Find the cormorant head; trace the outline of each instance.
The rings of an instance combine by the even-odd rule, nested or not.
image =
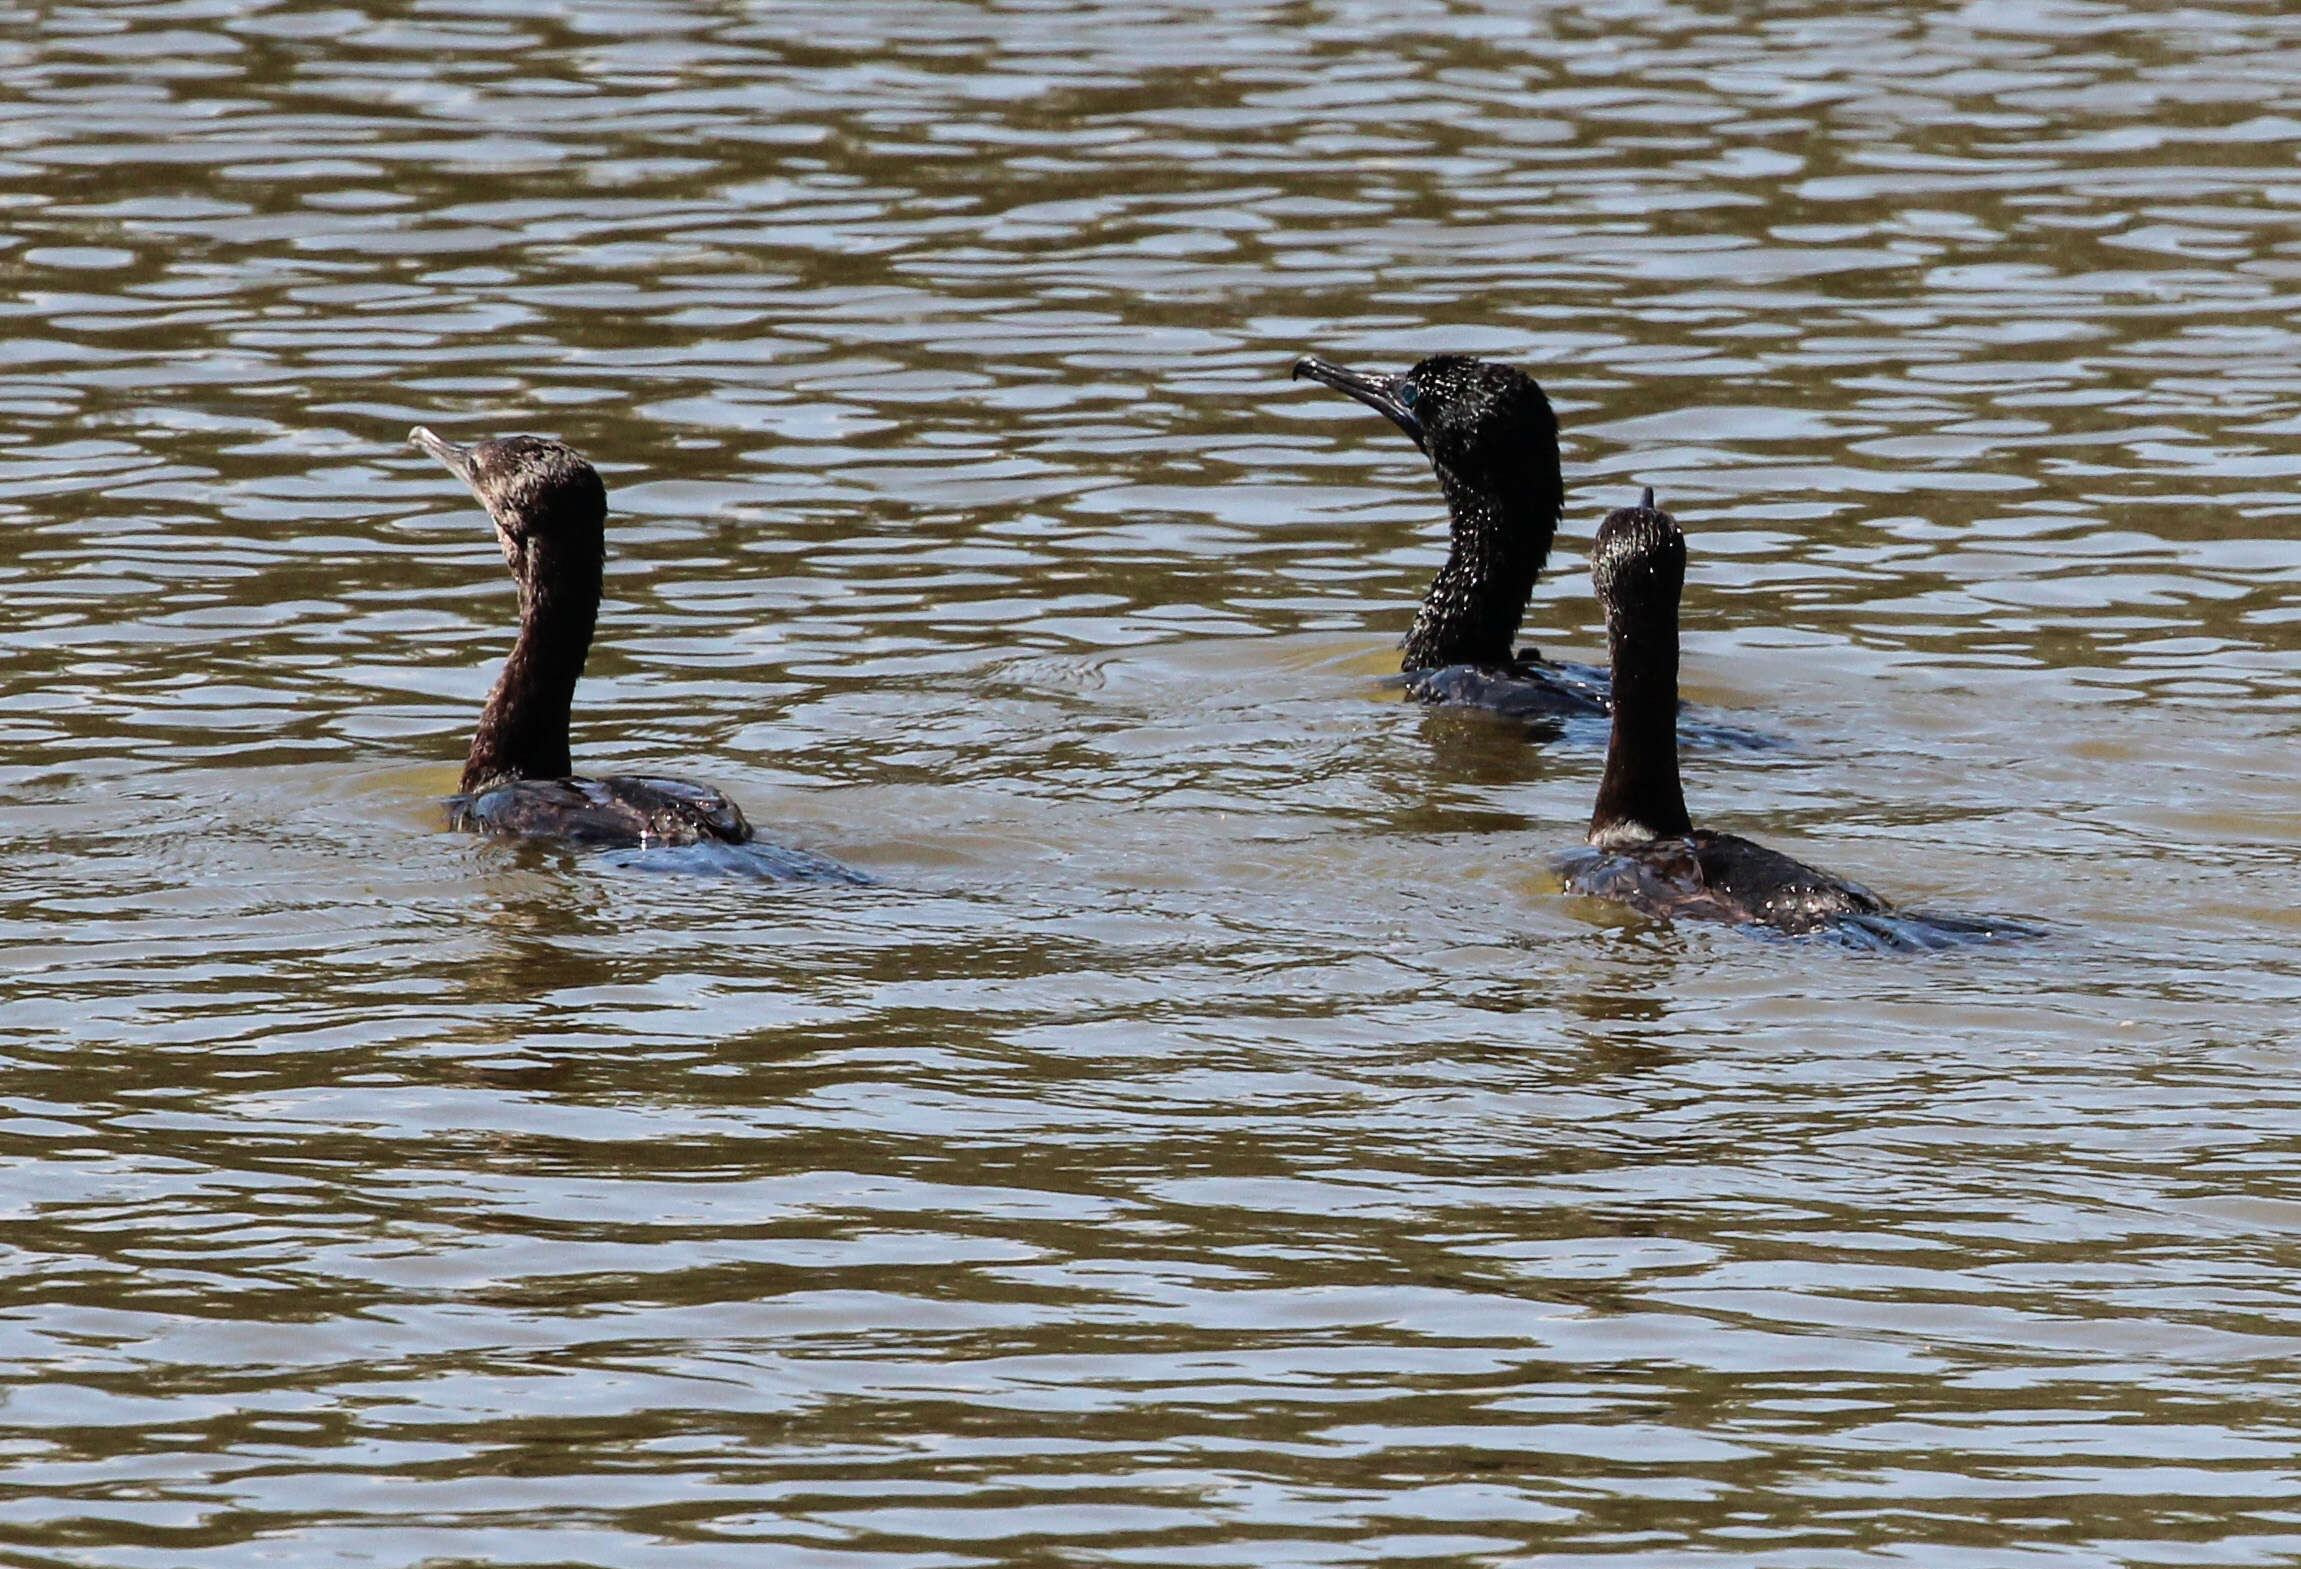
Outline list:
[[[1600,525],[1592,549],[1593,589],[1606,613],[1610,628],[1651,625],[1665,618],[1674,628],[1686,567],[1686,547],[1682,531],[1671,515],[1656,506],[1649,486],[1640,505],[1613,510]]]
[[[1440,354],[1425,358],[1400,375],[1380,376],[1339,366],[1313,356],[1297,361],[1292,375],[1333,387],[1386,415],[1427,454],[1443,479],[1491,491],[1514,481],[1556,487],[1557,427],[1554,414],[1538,382],[1515,367],[1464,355]]]
[[[1675,520],[1656,506],[1650,487],[1638,506],[1613,510],[1600,525],[1592,550],[1592,585],[1606,613],[1613,677],[1613,712],[1606,767],[1587,836],[1595,847],[1611,850],[1691,833],[1677,761],[1678,606],[1686,568],[1686,542]]]
[[[603,483],[594,468],[572,448],[558,441],[532,436],[513,436],[460,447],[419,426],[410,431],[410,440],[432,455],[467,485],[489,513],[506,560],[515,577],[527,584],[535,555],[560,546],[578,547],[594,557],[601,551],[607,500]]]

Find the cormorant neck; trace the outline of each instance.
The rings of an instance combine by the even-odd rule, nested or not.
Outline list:
[[[602,591],[603,542],[594,535],[586,540],[535,538],[528,544],[527,571],[520,577],[520,627],[518,637],[481,714],[463,770],[460,788],[466,795],[511,779],[555,779],[570,776],[569,727],[573,693],[584,668]]]
[[[1508,490],[1475,484],[1441,467],[1437,472],[1452,512],[1450,553],[1425,596],[1404,643],[1402,666],[1407,673],[1453,665],[1506,666],[1512,663],[1514,644],[1531,592],[1551,546],[1562,499],[1554,465],[1550,480]]]
[[[1666,607],[1608,607],[1608,629],[1612,671],[1612,721],[1606,765],[1588,834],[1589,842],[1603,850],[1659,839],[1683,837],[1693,832],[1682,791],[1677,754],[1677,705],[1678,629],[1674,603]]]

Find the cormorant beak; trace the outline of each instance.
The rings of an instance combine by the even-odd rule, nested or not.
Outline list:
[[[1409,406],[1402,399],[1399,393],[1406,377],[1379,377],[1333,364],[1313,356],[1306,356],[1294,364],[1292,379],[1308,379],[1339,390],[1385,415],[1426,452],[1424,429]]]
[[[410,430],[409,437],[410,442],[426,451],[469,487],[474,486],[469,449],[448,442],[426,427],[418,426]]]

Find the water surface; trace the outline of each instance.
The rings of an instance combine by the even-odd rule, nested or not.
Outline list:
[[[2301,22],[2264,7],[1847,7],[895,4],[340,7],[131,1],[11,10],[0,42],[0,944],[0,1556],[28,1565],[1702,1564],[1756,1569],[2283,1562],[2301,1553],[2297,810]],[[1579,839],[1598,751],[1397,702],[1382,678],[1444,535],[1427,467],[1379,418],[1284,373],[1308,349],[1380,368],[1444,348],[1510,357],[1542,377],[1567,427],[1569,516],[1526,635],[1558,655],[1601,651],[1582,555],[1595,520],[1651,483],[1689,528],[1688,690],[1793,744],[1688,759],[1694,811],[1922,905],[2042,916],[2047,942],[1905,962],[1622,916],[1559,898],[1547,857]],[[712,780],[782,837],[869,869],[876,889],[782,889],[639,873],[442,833],[436,810],[510,629],[511,591],[477,508],[403,436],[418,421],[457,437],[545,430],[598,459],[616,506],[607,607],[579,709],[578,758]]]

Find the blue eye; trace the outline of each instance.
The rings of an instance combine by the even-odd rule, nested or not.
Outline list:
[[[1398,399],[1402,406],[1411,408],[1416,404],[1419,394],[1418,389],[1413,383],[1409,382],[1401,385],[1398,391]]]

